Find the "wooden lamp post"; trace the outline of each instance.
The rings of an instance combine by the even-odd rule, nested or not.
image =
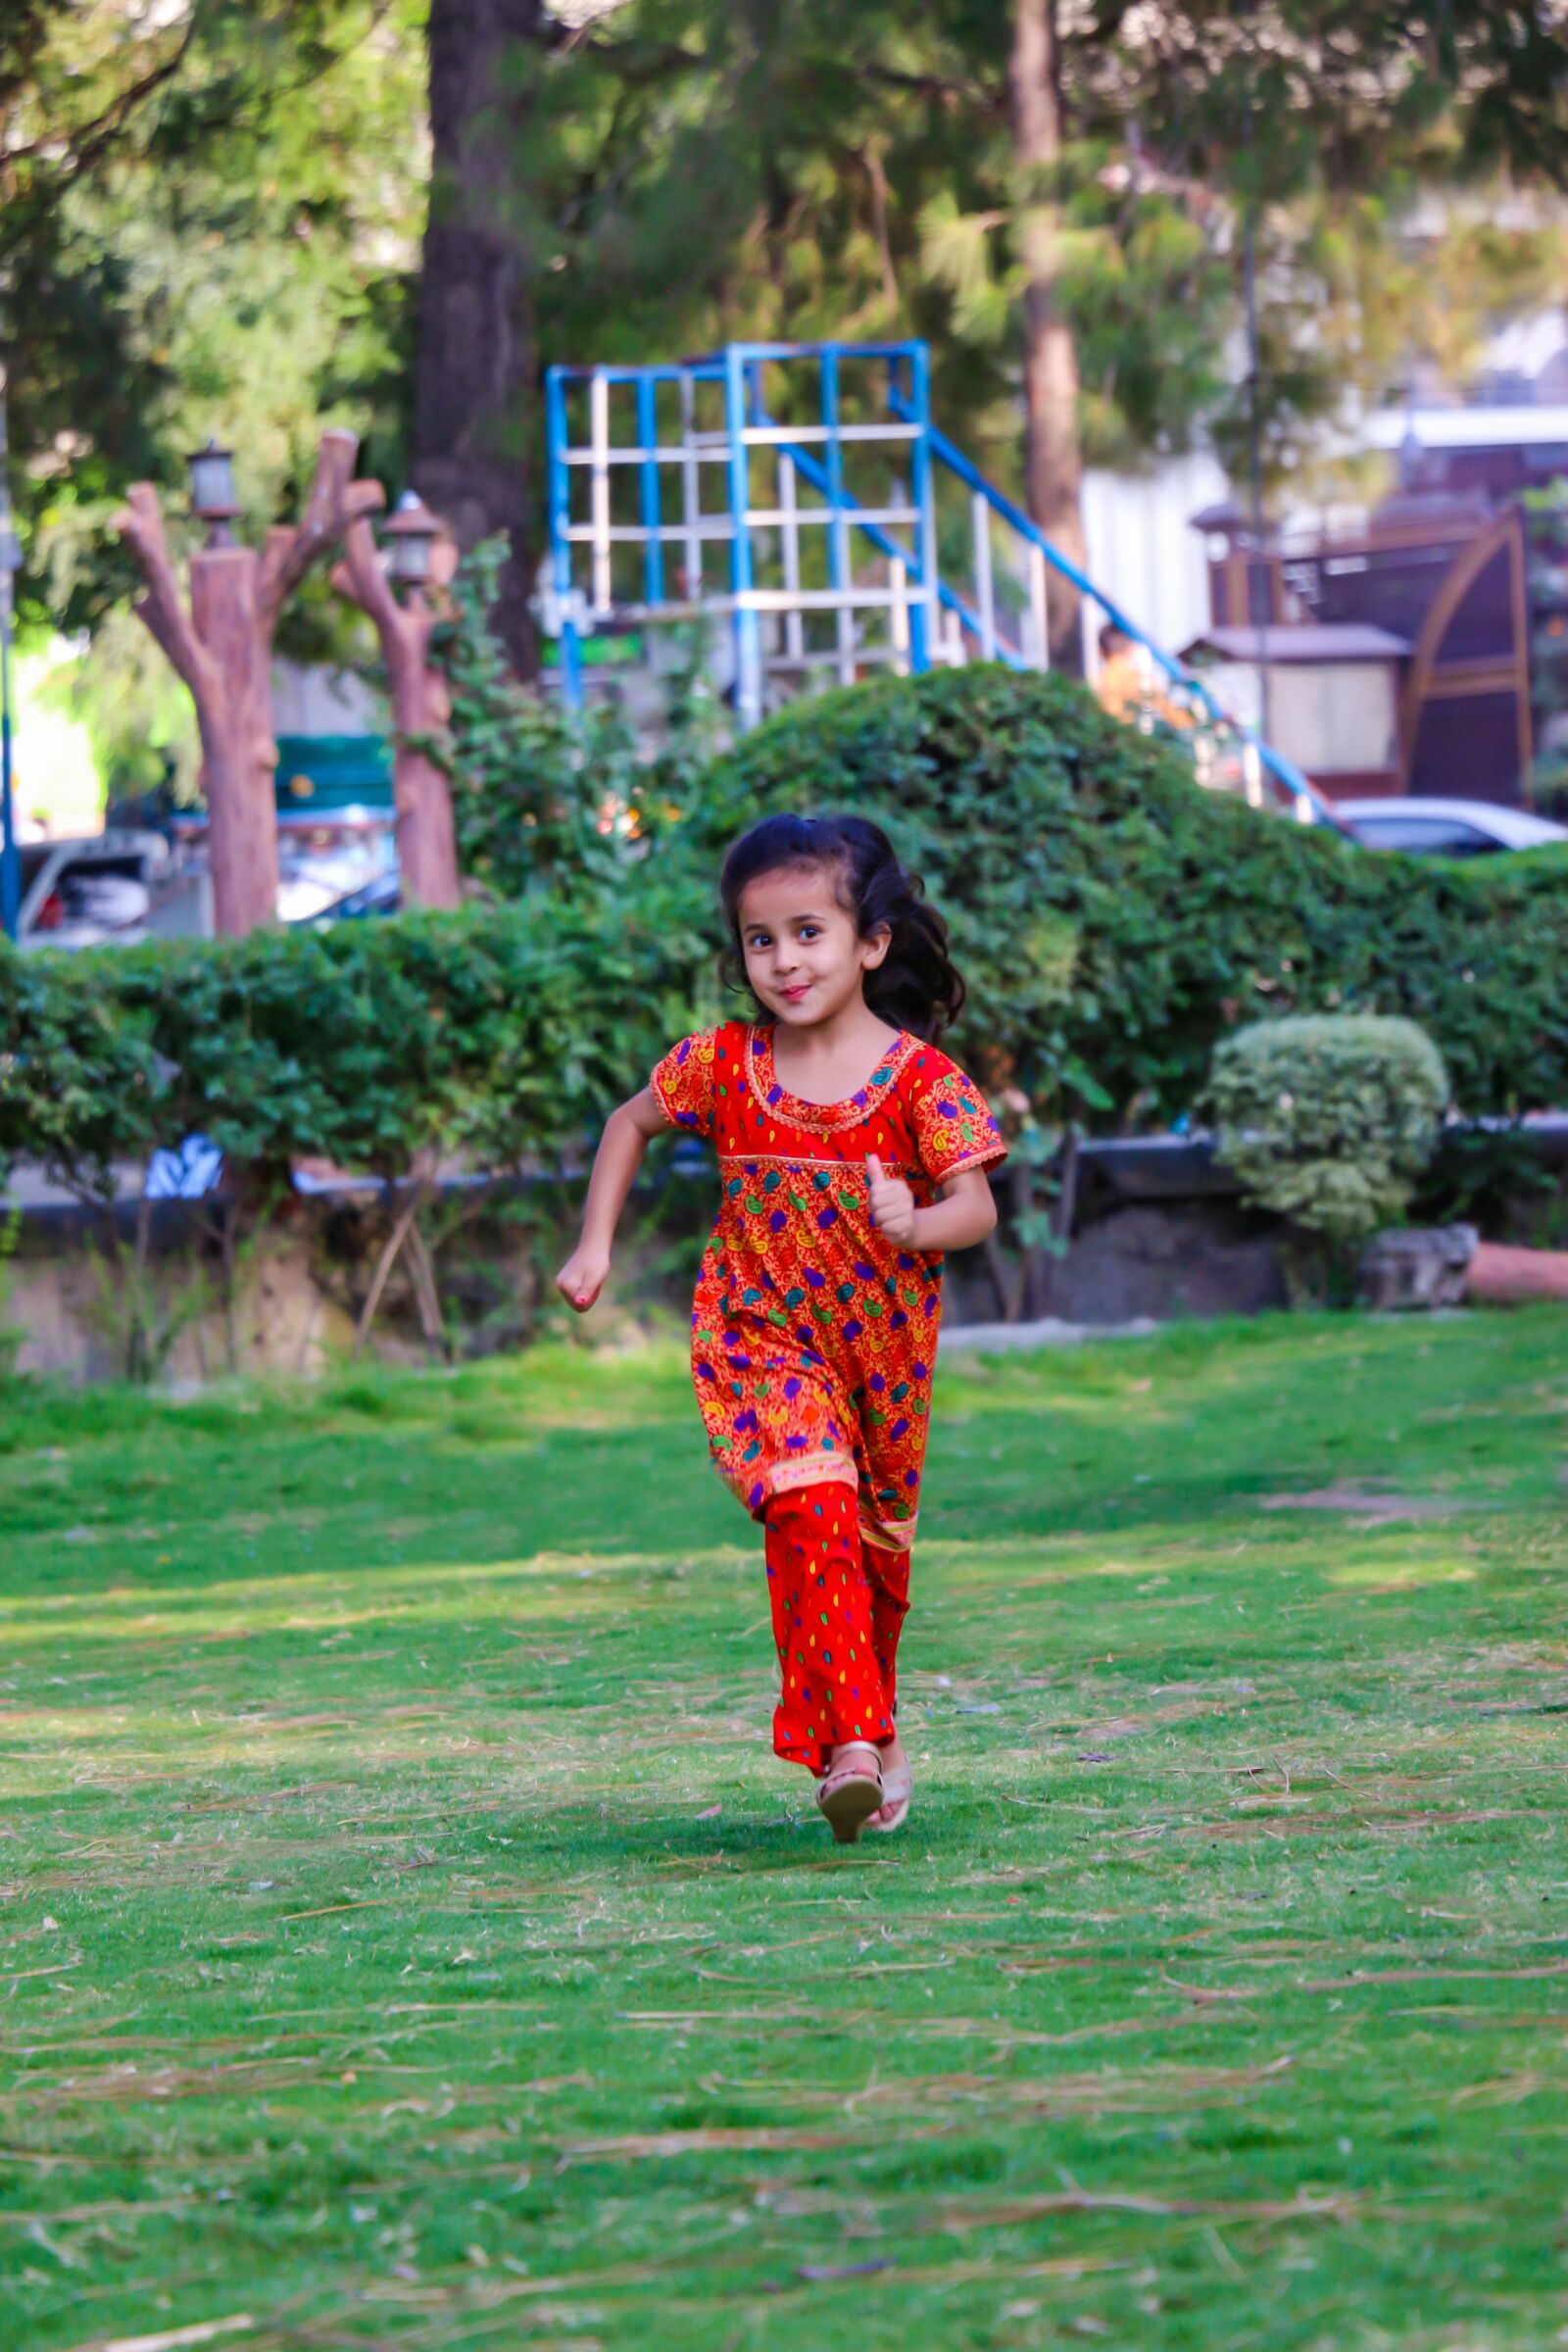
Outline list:
[[[156,489],[147,483],[133,485],[115,525],[147,584],[135,610],[191,693],[199,722],[207,802],[215,929],[221,935],[241,935],[275,919],[278,873],[270,671],[273,636],[283,606],[309,570],[362,516],[385,504],[380,484],[353,480],[359,438],[347,430],[327,430],[320,438],[315,481],[300,524],[270,528],[262,552],[236,544],[229,526],[236,514],[230,455],[213,444],[190,460],[193,513],[210,526],[207,545],[189,560],[189,609],[182,603],[167,546]]]
[[[398,861],[405,904],[449,909],[462,903],[455,827],[448,776],[419,745],[450,716],[450,695],[444,675],[428,662],[429,639],[437,616],[423,595],[426,584],[450,575],[456,551],[437,518],[411,490],[401,500],[384,531],[389,559],[383,571],[368,520],[357,518],[346,531],[343,561],[332,570],[332,585],[368,614],[377,631],[388,678],[395,729],[394,785]]]

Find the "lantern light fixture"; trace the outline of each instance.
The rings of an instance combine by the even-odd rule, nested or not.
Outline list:
[[[232,545],[232,535],[227,526],[242,511],[235,496],[232,451],[220,446],[213,436],[205,448],[190,455],[186,461],[190,477],[190,502],[193,514],[210,528],[209,546]]]
[[[383,534],[388,544],[388,575],[395,585],[413,589],[420,588],[429,580],[434,547],[443,527],[416,491],[411,489],[403,494]]]

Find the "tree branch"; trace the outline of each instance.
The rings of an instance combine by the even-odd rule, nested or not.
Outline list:
[[[961,110],[989,119],[1001,119],[1005,113],[1005,97],[1000,89],[990,89],[936,75],[907,72],[877,64],[867,64],[858,69],[858,77],[870,83],[933,99],[953,111]]]
[[[161,86],[178,74],[195,38],[196,23],[194,13],[172,55],[122,90],[100,114],[65,137],[66,150],[55,188],[77,177],[93,165],[122,129],[129,115]],[[43,139],[9,151],[4,158],[8,172],[15,166],[59,149],[62,142],[59,130],[51,130]]]
[[[580,47],[591,60],[608,65],[626,85],[649,88],[669,75],[701,70],[707,62],[701,52],[671,41],[630,40],[615,41],[594,36],[591,26],[585,25],[569,35],[564,45],[570,49]]]
[[[881,265],[884,294],[892,312],[897,315],[899,291],[889,227],[890,200],[891,192],[881,152],[873,142],[855,152],[869,184],[873,232]]]
[[[113,526],[132,557],[148,587],[134,609],[199,705],[210,704],[216,697],[220,682],[216,663],[197,638],[180,594],[169,555],[157,491],[152,484],[143,482],[128,489],[126,507],[115,518]]]
[[[269,626],[274,623],[286,600],[313,565],[344,534],[354,520],[385,506],[385,495],[380,483],[351,479],[359,446],[357,434],[336,427],[321,434],[315,481],[300,525],[270,530],[261,563],[259,605]]]
[[[349,525],[344,536],[344,559],[333,567],[329,580],[332,588],[367,613],[382,636],[396,631],[401,615],[391,586],[377,560],[374,538],[368,517],[358,515]]]

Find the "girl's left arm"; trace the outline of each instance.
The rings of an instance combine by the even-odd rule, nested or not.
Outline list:
[[[930,1255],[973,1246],[984,1240],[996,1227],[997,1212],[987,1176],[982,1168],[962,1169],[940,1186],[938,1200],[929,1206],[916,1206],[910,1187],[901,1178],[887,1176],[878,1157],[868,1156],[866,1164],[872,1223],[893,1242]]]
[[[979,1167],[958,1172],[940,1188],[939,1199],[929,1206],[913,1210],[913,1246],[923,1253],[935,1253],[971,1247],[983,1241],[996,1228],[998,1213],[986,1172]]]

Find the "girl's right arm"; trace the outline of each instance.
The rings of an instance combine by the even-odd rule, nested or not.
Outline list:
[[[616,1224],[650,1141],[668,1130],[668,1123],[651,1088],[647,1088],[615,1109],[609,1118],[594,1161],[578,1247],[557,1277],[558,1291],[576,1312],[591,1309],[607,1278]]]

